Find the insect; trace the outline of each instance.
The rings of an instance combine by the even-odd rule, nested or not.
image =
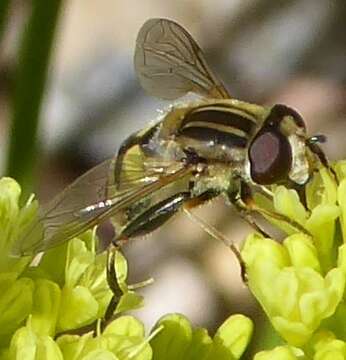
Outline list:
[[[320,165],[328,167],[327,159],[317,143],[324,141],[322,136],[308,137],[303,119],[296,111],[287,106],[279,104],[270,107],[260,106],[233,99],[223,84],[210,69],[198,45],[184,28],[171,20],[163,19],[150,19],[141,28],[138,35],[134,59],[135,68],[142,87],[151,95],[170,100],[179,99],[191,92],[199,96],[195,99],[174,104],[155,124],[137,132],[124,141],[115,157],[104,162],[84,174],[41,209],[38,219],[23,238],[16,245],[15,252],[20,255],[34,254],[59,245],[111,217],[116,235],[108,252],[108,280],[114,295],[105,317],[112,315],[120,295],[114,271],[114,251],[129,239],[147,234],[158,228],[181,209],[213,236],[224,241],[223,235],[203,220],[194,215],[191,209],[221,195],[239,211],[240,215],[259,231],[263,232],[252,217],[255,212],[285,221],[292,226],[306,232],[302,226],[282,215],[257,206],[252,195],[257,192],[270,196],[269,185],[282,184],[302,190],[312,174]],[[235,245],[229,245],[241,263],[241,258]]]

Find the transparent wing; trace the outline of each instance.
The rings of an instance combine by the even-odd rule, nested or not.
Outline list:
[[[104,200],[109,169],[112,159],[108,159],[90,170],[77,179],[49,202],[46,206],[40,208],[37,220],[29,226],[27,230],[15,243],[12,249],[13,255],[27,255],[39,252],[44,249],[58,245],[66,240],[62,236],[55,240],[56,234],[60,232],[63,225],[69,223],[74,217],[75,213],[91,204],[94,204]]]
[[[185,95],[189,92],[193,92],[206,97],[215,98],[229,98],[230,96],[228,92],[223,85],[210,70],[200,48],[188,32],[178,24],[170,20],[164,19],[150,19],[143,25],[138,34],[134,59],[135,67],[140,82],[143,88],[150,94],[163,99],[175,99]]]
[[[142,198],[157,190],[190,171],[188,168],[181,167],[175,171],[166,175],[149,176],[139,181],[138,177],[134,176],[135,181],[132,184],[130,179],[126,185],[124,180],[124,189],[119,191],[110,190],[115,184],[108,184],[110,170],[116,159],[110,159],[93,168],[79,178],[51,201],[46,207],[42,208],[37,220],[31,225],[26,233],[13,245],[12,254],[18,256],[29,255],[37,253],[59,245],[78,235],[110,217],[114,215],[120,210],[132,204]],[[113,195],[107,198],[107,194]],[[128,162],[132,161],[128,158]]]

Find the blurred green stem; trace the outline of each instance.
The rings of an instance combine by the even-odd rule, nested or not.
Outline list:
[[[3,34],[4,28],[8,13],[10,2],[10,0],[1,0],[0,3],[0,44],[3,36]]]
[[[21,185],[25,196],[33,189],[34,178],[37,156],[37,136],[38,122],[43,94],[45,86],[50,55],[53,43],[53,39],[60,9],[62,4],[62,0],[51,0],[48,2],[40,0],[32,0],[32,10],[30,18],[24,32],[21,45],[15,77],[15,86],[13,95],[11,132],[7,168],[8,175],[16,179]]]

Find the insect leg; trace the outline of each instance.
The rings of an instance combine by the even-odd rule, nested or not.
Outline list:
[[[234,243],[228,239],[218,230],[215,227],[208,223],[198,216],[192,213],[189,206],[185,206],[183,210],[186,215],[204,231],[215,239],[220,240],[227,246],[228,246],[235,255],[239,263],[241,271],[241,277],[244,283],[247,282],[245,262],[242,259],[240,252]]]
[[[119,252],[119,247],[111,243],[107,251],[107,281],[110,288],[113,294],[113,295],[108,306],[104,317],[107,322],[113,315],[117,305],[123,293],[122,289],[120,288],[118,280],[115,269],[115,255],[118,250]]]
[[[184,205],[184,213],[195,223],[203,230],[215,239],[220,240],[227,246],[228,246],[235,255],[239,263],[241,270],[241,277],[244,283],[248,282],[247,281],[245,264],[242,259],[241,255],[238,249],[235,244],[224,236],[221,232],[198,216],[192,213],[191,209],[198,206],[220,194],[214,191],[206,191],[199,196],[189,200]]]
[[[107,321],[112,317],[123,292],[118,283],[116,271],[114,266],[115,258],[115,254],[121,247],[124,244],[131,238],[139,236],[143,236],[153,231],[159,227],[175,214],[186,200],[190,197],[190,192],[183,192],[174,195],[156,204],[138,216],[126,226],[118,236],[114,239],[113,243],[108,251],[107,270],[107,281],[113,293],[113,296],[107,308],[105,315],[105,320]]]
[[[265,230],[260,227],[256,222],[251,213],[251,211],[245,200],[250,196],[247,196],[244,200],[244,195],[246,195],[242,193],[242,185],[240,182],[239,186],[240,186],[236,191],[228,192],[227,195],[229,200],[236,209],[241,217],[256,231],[261,234],[265,237],[270,237]]]
[[[257,206],[253,198],[252,192],[248,184],[242,181],[240,184],[240,196],[241,202],[238,203],[243,207],[243,211],[247,214],[251,216],[251,212],[256,212],[258,213],[286,223],[298,231],[303,233],[310,237],[312,237],[311,233],[307,230],[302,225],[286,216],[277,212],[265,209],[261,207]],[[260,230],[257,231],[263,232],[256,224],[255,226]]]
[[[181,206],[190,196],[190,192],[181,192],[161,201],[150,208],[137,217],[127,225],[120,235],[120,240],[124,241],[126,239],[139,236],[143,236],[153,231],[159,227],[175,214]],[[117,238],[116,241],[117,244]]]
[[[321,164],[331,173],[337,184],[338,184],[338,179],[337,175],[335,171],[330,164],[325,154],[318,144],[316,143],[318,142],[316,138],[317,137],[313,137],[307,140],[307,144],[312,152],[317,156]]]

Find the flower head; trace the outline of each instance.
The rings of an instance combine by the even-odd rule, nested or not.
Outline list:
[[[143,324],[132,316],[120,316],[123,312],[135,309],[142,305],[142,297],[133,290],[144,285],[149,281],[133,285],[127,285],[128,262],[120,252],[115,253],[115,265],[118,283],[123,293],[115,310],[117,318],[104,327],[102,320],[112,294],[107,282],[106,265],[106,252],[97,253],[96,249],[98,240],[93,229],[55,248],[48,250],[39,258],[26,257],[22,258],[9,258],[10,250],[15,241],[36,218],[37,201],[29,201],[22,209],[18,203],[20,192],[20,186],[12,179],[5,178],[0,180],[0,245],[3,250],[0,255],[0,354],[1,359],[10,360],[14,359],[91,360],[135,360],[166,359],[168,354],[175,356],[179,351],[185,360],[195,358],[209,360],[216,358],[221,359],[238,359],[244,351],[252,334],[252,321],[241,315],[232,316],[224,322],[212,338],[206,330],[201,328],[194,329],[190,323],[184,316],[176,314],[166,316],[160,320],[149,336],[146,338]]]
[[[248,237],[242,250],[242,255],[246,264],[249,281],[249,287],[263,308],[275,329],[290,346],[304,347],[321,328],[331,320],[343,303],[346,280],[346,261],[344,240],[340,241],[346,233],[346,228],[343,222],[346,214],[346,179],[341,178],[339,186],[327,169],[322,169],[314,178],[306,190],[307,196],[307,208],[301,203],[298,195],[294,190],[290,190],[280,186],[274,189],[274,201],[273,205],[275,210],[302,225],[307,229],[311,236],[299,232],[283,222],[272,221],[289,235],[281,242],[254,234]],[[292,348],[275,349],[275,353],[284,353],[293,357]],[[342,166],[337,173],[341,174],[346,166]],[[266,358],[264,353],[260,358]]]

